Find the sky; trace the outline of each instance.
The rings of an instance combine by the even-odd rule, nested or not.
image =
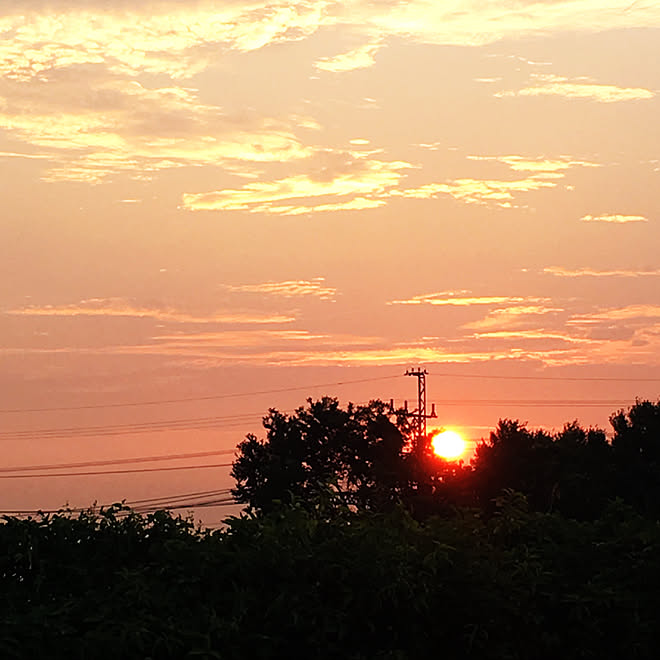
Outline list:
[[[403,375],[411,366],[428,369],[428,403],[436,402],[438,427],[455,428],[474,441],[486,436],[502,416],[557,430],[570,420],[608,428],[608,415],[641,397],[657,401],[660,388],[660,210],[660,3],[654,0],[527,0],[191,1],[13,0],[0,6],[0,430],[6,471],[0,470],[1,508],[19,510],[184,494],[232,486],[227,469],[234,446],[249,432],[260,434],[260,419],[270,406],[292,411],[309,397],[338,396],[343,403],[377,398],[415,405],[416,381]],[[215,467],[134,473],[26,478],[6,468],[84,463],[93,471],[223,464]],[[188,458],[115,464],[119,460],[183,454]]]

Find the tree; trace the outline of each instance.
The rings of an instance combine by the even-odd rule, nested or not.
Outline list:
[[[637,399],[635,404],[626,412],[620,410],[609,418],[614,431],[612,445],[617,455],[630,460],[642,459],[648,462],[656,463],[660,461],[660,401],[656,403]]]
[[[251,433],[238,446],[239,454],[230,473],[237,483],[232,492],[236,500],[260,511],[272,510],[278,503],[290,503],[295,500],[314,506],[329,496],[333,504],[353,505],[363,509],[380,509],[392,506],[407,483],[403,450],[408,441],[409,427],[404,414],[393,414],[382,401],[371,401],[366,407],[350,404],[344,411],[336,398],[324,397],[317,401],[307,399],[307,406],[299,408],[290,416],[271,408],[262,422],[267,434],[264,440]]]
[[[558,478],[553,509],[567,516],[582,520],[591,520],[600,516],[609,502],[615,495],[613,488],[613,474],[614,470],[612,445],[608,442],[604,430],[596,428],[583,429],[576,420],[565,424],[561,432],[555,435],[555,442],[558,465]]]
[[[634,405],[626,412],[621,410],[611,416],[610,422],[614,430],[612,445],[614,452],[617,494],[631,504],[639,511],[645,515],[656,517],[660,516],[660,404],[638,399]]]
[[[557,511],[569,517],[580,519],[594,519],[617,494],[614,490],[612,448],[602,430],[594,428],[584,429],[575,421],[565,424],[561,431],[552,434],[542,430],[531,431],[517,420],[499,420],[497,429],[490,434],[490,439],[477,447],[473,478],[483,508],[492,509],[494,500],[506,489],[518,491],[527,497],[532,508],[538,511]]]
[[[506,489],[518,491],[526,495],[533,509],[546,511],[551,509],[554,487],[557,481],[556,457],[554,455],[552,437],[543,430],[530,431],[525,425],[517,420],[501,419],[495,431],[491,432],[489,440],[477,446],[474,463],[474,477],[480,502],[487,509],[492,509],[494,499]]]

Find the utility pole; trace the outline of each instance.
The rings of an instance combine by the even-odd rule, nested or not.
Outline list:
[[[418,402],[417,409],[411,413],[411,417],[415,418],[414,427],[415,432],[416,446],[422,448],[427,434],[427,419],[436,418],[435,404],[432,404],[432,409],[430,414],[426,414],[426,379],[427,371],[420,367],[416,369],[410,369],[405,372],[405,376],[415,376],[418,380]]]

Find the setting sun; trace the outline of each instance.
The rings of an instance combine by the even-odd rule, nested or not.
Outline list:
[[[457,432],[450,430],[445,430],[433,436],[431,443],[434,453],[438,456],[450,460],[457,459],[464,454],[466,448],[464,440]]]

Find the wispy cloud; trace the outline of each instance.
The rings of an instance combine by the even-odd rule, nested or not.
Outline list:
[[[372,66],[375,62],[375,57],[377,53],[382,47],[382,43],[376,42],[364,45],[347,52],[331,57],[323,57],[316,61],[314,65],[319,70],[337,73],[351,71]]]
[[[238,189],[226,189],[204,193],[184,193],[183,198],[183,207],[188,210],[227,211],[243,210],[252,212],[290,214],[358,208],[371,208],[382,205],[384,201],[367,197],[387,190],[398,184],[402,176],[402,171],[412,166],[408,163],[400,161],[384,161],[366,158],[358,153],[345,154],[333,167],[306,174],[295,175],[270,182],[251,182]],[[283,205],[278,203],[293,200],[301,200],[319,197],[348,198],[316,205],[300,202],[294,205]]]
[[[553,331],[493,333],[472,339],[469,344],[449,350],[445,347],[422,345],[413,341],[387,346],[377,339],[324,336],[300,334],[294,335],[263,334],[251,336],[230,334],[216,339],[209,337],[190,338],[161,336],[155,343],[101,347],[0,347],[0,356],[20,355],[23,359],[26,355],[125,356],[131,357],[150,356],[167,357],[171,364],[184,365],[188,368],[213,368],[225,365],[295,366],[346,366],[430,364],[472,364],[482,362],[525,362],[548,366],[592,364],[596,361],[602,364],[629,364],[658,365],[660,327],[638,339],[609,337],[605,339],[577,337]]]
[[[198,324],[280,324],[293,322],[295,317],[283,314],[270,314],[254,312],[239,311],[216,312],[206,315],[196,315],[171,308],[144,306],[137,305],[121,298],[96,298],[83,300],[73,304],[61,305],[30,306],[8,310],[3,313],[15,316],[40,317],[106,317],[147,318],[162,322],[168,322]]]
[[[660,269],[651,269],[629,270],[622,269],[614,270],[598,270],[589,268],[569,269],[562,267],[545,267],[542,272],[555,276],[572,278],[583,277],[617,277],[632,278],[658,276],[660,275]]]
[[[660,305],[648,304],[637,304],[621,307],[603,309],[593,313],[574,315],[567,323],[574,325],[588,325],[602,322],[619,321],[623,321],[635,319],[655,319],[660,318]]]
[[[528,157],[520,155],[486,156],[484,155],[469,155],[468,160],[487,161],[494,161],[506,164],[512,171],[524,171],[542,173],[546,173],[563,172],[575,167],[587,167],[592,168],[601,167],[601,164],[595,162],[576,159],[569,156],[562,156],[554,158],[547,158],[543,156],[537,157]]]
[[[589,214],[579,218],[583,222],[595,222],[606,223],[621,224],[637,222],[646,222],[649,220],[645,216],[637,215],[609,214],[593,215]]]
[[[468,155],[467,160],[474,161],[501,163],[514,173],[524,172],[529,173],[526,178],[509,180],[504,178],[460,178],[443,182],[426,183],[416,188],[394,189],[389,192],[389,196],[419,199],[431,199],[442,195],[446,195],[467,204],[489,205],[504,208],[517,208],[516,197],[521,194],[540,190],[557,188],[560,180],[564,178],[568,170],[578,167],[596,168],[602,166],[595,162],[563,155],[550,158],[545,156],[512,155]],[[437,144],[419,144],[420,147],[435,149]]]
[[[319,277],[309,280],[290,280],[278,282],[267,282],[255,284],[229,285],[224,285],[228,290],[239,292],[256,293],[279,296],[288,298],[297,297],[314,297],[324,300],[333,300],[337,294],[337,288],[326,286],[324,277]]]
[[[381,199],[373,199],[361,197],[357,197],[350,200],[325,204],[293,205],[283,205],[273,206],[269,204],[254,207],[251,211],[265,213],[273,215],[291,216],[342,211],[356,211],[376,208],[384,206],[387,203]]]
[[[300,342],[306,344],[312,343],[322,345],[339,341],[353,341],[345,337],[340,338],[325,334],[317,334],[304,330],[253,330],[170,334],[163,334],[152,337],[155,343],[152,348],[167,352],[178,353],[194,352],[198,350],[215,349],[221,350],[231,348],[240,349],[260,347],[263,351],[271,351],[275,345],[283,345]]]
[[[463,326],[465,329],[480,330],[487,330],[495,328],[499,330],[517,328],[524,328],[535,327],[539,321],[539,317],[543,317],[549,315],[557,315],[565,310],[560,307],[552,307],[541,305],[520,304],[518,305],[511,305],[505,308],[500,308],[490,311],[486,317],[469,323]]]
[[[47,3],[25,0],[18,6],[5,8],[0,27],[2,32],[11,32],[13,38],[3,40],[0,49],[0,74],[21,80],[39,77],[49,71],[77,65],[105,63],[112,72],[133,75],[146,72],[166,74],[174,78],[189,77],[209,66],[210,57],[209,48],[223,47],[241,52],[257,50],[268,44],[301,39],[314,33],[323,22],[323,4],[298,1],[283,3],[255,2],[235,2],[219,4],[206,0],[192,3],[164,0],[129,6],[121,1],[109,6],[104,2],[74,3],[68,0],[53,0]]]
[[[495,93],[496,97],[527,96],[560,96],[568,98],[581,99],[605,103],[609,103],[640,100],[647,100],[655,97],[655,92],[645,88],[629,87],[622,87],[615,85],[598,83],[582,79],[572,79],[551,74],[531,74],[534,81],[531,85],[515,91],[506,91]]]
[[[475,337],[481,339],[504,339],[509,340],[513,339],[532,340],[556,340],[570,344],[594,344],[595,340],[583,337],[577,337],[563,332],[544,330],[500,330],[486,332],[476,333]]]
[[[184,193],[182,206],[188,210],[243,211],[276,215],[296,215],[345,210],[359,210],[383,206],[392,198],[400,198],[425,200],[446,196],[467,204],[488,205],[504,208],[514,208],[518,206],[516,199],[519,195],[540,190],[557,188],[569,169],[580,167],[591,168],[601,167],[599,163],[564,155],[555,157],[511,155],[469,155],[467,160],[503,163],[513,172],[528,172],[528,176],[511,180],[491,178],[461,178],[439,182],[426,183],[414,188],[401,187],[404,171],[413,168],[413,164],[402,161],[385,161],[372,158],[373,151],[353,151],[347,152],[324,149],[317,152],[300,164],[311,170],[311,174],[300,174],[269,182],[250,182],[237,189],[227,189],[203,193]],[[309,203],[309,199],[321,196],[347,198],[320,204]],[[437,145],[421,144],[423,148],[435,149]],[[301,200],[294,204],[281,203],[290,200]],[[367,141],[361,140],[351,141],[357,145]]]
[[[43,160],[51,158],[52,156],[45,154],[37,154],[14,152],[10,152],[0,151],[0,158],[13,158],[26,159]]]
[[[532,362],[549,366],[601,363],[624,364],[636,363],[657,364],[660,346],[660,306],[634,305],[623,308],[601,309],[592,314],[552,316],[554,309],[520,304],[518,318],[527,320],[524,327],[513,326],[503,317],[500,327],[483,327],[467,335],[452,338],[431,336],[395,341],[383,337],[313,332],[298,328],[276,328],[245,325],[226,329],[198,330],[182,325],[135,343],[114,342],[97,345],[73,346],[49,341],[48,345],[13,347],[9,345],[0,348],[1,355],[47,355],[64,354],[82,357],[99,356],[165,357],[173,364],[204,368],[233,364],[287,366],[373,365],[423,363],[469,363],[491,361]]]
[[[148,178],[158,171],[193,165],[222,165],[229,169],[239,169],[242,163],[288,162],[310,157],[314,150],[302,145],[294,131],[300,120],[276,119],[251,115],[236,117],[226,114],[218,107],[202,103],[195,90],[173,87],[147,88],[138,82],[84,75],[81,82],[59,73],[53,81],[25,84],[14,81],[0,80],[0,93],[6,100],[0,107],[0,127],[13,134],[32,149],[40,149],[46,153],[28,156],[47,158],[53,162],[44,176],[47,180],[72,180],[96,183],[113,174],[124,172],[135,178]],[[86,86],[84,95],[79,92],[84,80]]]
[[[470,204],[486,205],[491,204],[505,208],[510,208],[514,206],[513,201],[517,194],[557,187],[557,182],[549,180],[544,176],[532,176],[525,179],[509,181],[504,180],[464,178],[442,183],[432,183],[423,185],[417,188],[392,191],[390,195],[421,199],[430,199],[440,195],[447,195],[459,201]]]
[[[518,305],[529,302],[538,302],[546,299],[505,296],[471,296],[461,295],[468,292],[438,292],[427,294],[418,295],[407,299],[389,301],[387,305],[421,305],[444,306],[454,306],[465,307],[479,305],[514,304]]]

